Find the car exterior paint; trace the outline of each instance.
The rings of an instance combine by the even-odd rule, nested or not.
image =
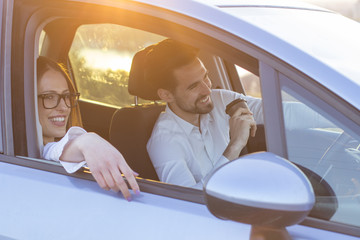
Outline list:
[[[138,196],[134,196],[132,202],[125,201],[120,194],[99,189],[95,182],[79,177],[68,176],[51,170],[61,168],[55,162],[49,171],[40,164],[40,169],[34,169],[34,159],[14,156],[11,119],[12,109],[4,92],[8,87],[10,75],[6,67],[17,64],[10,61],[11,48],[7,48],[12,22],[13,0],[4,0],[1,4],[2,20],[1,30],[2,102],[7,104],[1,106],[2,116],[1,120],[2,150],[5,154],[0,154],[0,239],[116,239],[128,237],[136,239],[220,239],[250,239],[250,225],[219,219],[210,214],[205,205],[145,191]],[[350,106],[353,113],[354,126],[359,127],[359,120],[355,119],[359,115],[360,103],[360,57],[360,24],[323,9],[306,4],[283,1],[213,1],[205,2],[178,0],[167,1],[155,0],[124,1],[71,0],[63,2],[80,2],[86,4],[96,4],[122,8],[128,8],[134,11],[143,11],[147,14],[162,14],[163,19],[174,21],[181,18],[181,23],[206,34],[215,33],[214,38],[222,36],[221,42],[262,59],[264,63],[277,65],[281,70],[292,68],[308,77],[318,85],[323,86]],[[287,227],[292,239],[357,239],[360,235],[359,227],[351,226],[338,233],[331,229],[331,223],[323,220],[315,220],[310,224],[303,224]],[[167,191],[167,184],[156,184],[160,191]],[[239,46],[240,39],[248,44]],[[201,30],[196,28],[201,25]]]

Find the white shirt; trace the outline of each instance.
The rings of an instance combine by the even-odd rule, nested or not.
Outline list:
[[[261,108],[261,99],[251,97],[247,97],[238,93],[226,90],[212,90],[211,97],[214,104],[214,109],[208,114],[202,114],[200,117],[200,129],[179,117],[167,106],[165,112],[161,113],[155,125],[151,136],[147,144],[147,150],[160,180],[169,183],[184,186],[202,188],[202,180],[214,169],[229,161],[223,154],[229,142],[229,116],[225,113],[226,105],[232,101],[239,98],[245,98],[251,111],[257,123],[263,123]]]
[[[62,161],[59,159],[62,153],[65,146],[70,140],[83,134],[87,132],[83,129],[79,127],[71,127],[67,132],[66,134],[60,141],[56,142],[51,142],[45,145],[44,148],[43,153],[43,157],[44,159],[56,161],[61,163],[61,164],[68,173],[73,173],[75,172],[86,164],[86,162],[84,161],[78,163],[68,162]]]

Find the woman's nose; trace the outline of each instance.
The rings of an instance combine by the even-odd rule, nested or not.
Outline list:
[[[61,98],[59,103],[57,107],[58,110],[63,110],[63,111],[67,109],[68,108],[65,102],[65,99],[63,98]]]

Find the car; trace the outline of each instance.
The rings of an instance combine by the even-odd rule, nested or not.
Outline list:
[[[266,239],[360,239],[360,47],[360,23],[325,9],[304,2],[271,0],[108,0],[1,0],[1,5],[0,132],[0,239],[117,239],[122,238],[149,239],[256,239],[259,235]],[[164,103],[147,101],[128,93],[128,81],[132,58],[139,50],[169,37],[199,48],[201,58],[209,72],[214,88],[227,89],[262,98],[264,124],[259,126],[255,144],[247,146],[248,153],[214,171],[205,182],[203,190],[159,182],[146,152],[146,144],[157,116],[164,107]],[[74,174],[67,174],[59,163],[42,159],[42,131],[37,117],[36,60],[39,55],[48,57],[64,64],[81,95],[79,104],[85,129],[98,134],[118,148],[133,169],[141,174],[137,178],[142,193],[129,203],[118,193],[100,189],[86,166]],[[288,104],[298,104],[300,112],[288,112],[284,110]]]

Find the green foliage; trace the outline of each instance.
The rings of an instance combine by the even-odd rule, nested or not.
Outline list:
[[[100,102],[121,107],[131,105],[134,101],[134,97],[128,93],[128,82],[129,72],[122,70],[115,70],[108,69],[104,71],[102,70],[90,69],[83,65],[82,66],[80,60],[77,64],[75,60],[74,66],[77,66],[78,70],[73,71],[78,73],[76,78],[77,82],[77,86],[82,98]]]
[[[123,63],[129,62],[137,51],[151,44],[155,43],[164,39],[162,36],[114,24],[91,24],[81,26],[77,31],[69,55],[75,80],[78,90],[81,94],[80,98],[107,104],[114,105],[120,107],[128,106],[134,103],[134,97],[128,93],[128,81],[129,73],[125,66],[120,66],[115,70],[108,66],[100,68],[91,65],[94,56],[91,57],[84,55],[84,50],[91,50],[100,53],[111,53],[124,59]]]

